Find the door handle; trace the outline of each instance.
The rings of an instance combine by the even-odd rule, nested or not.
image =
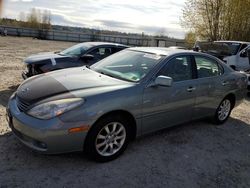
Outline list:
[[[186,91],[191,92],[193,91],[197,88],[193,87],[190,87],[186,89],[188,90]]]
[[[227,81],[223,81],[221,84],[224,86],[228,85],[230,83]]]

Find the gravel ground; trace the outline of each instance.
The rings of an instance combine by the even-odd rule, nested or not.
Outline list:
[[[37,154],[23,146],[13,135],[8,127],[5,117],[5,108],[8,99],[11,94],[22,81],[21,74],[23,67],[22,62],[24,58],[33,53],[49,51],[56,51],[70,46],[74,43],[64,42],[44,41],[28,38],[0,37],[0,187],[84,187],[169,187],[180,188],[187,187],[194,188],[198,187],[205,188],[221,187],[230,188],[241,187],[250,188],[250,99],[248,98],[239,106],[234,110],[229,120],[223,126],[215,126],[207,121],[198,121],[179,126],[142,137],[133,142],[122,156],[116,160],[108,163],[100,164],[87,160],[83,153],[75,153],[49,156]]]

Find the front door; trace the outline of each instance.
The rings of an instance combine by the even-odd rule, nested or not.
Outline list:
[[[168,87],[158,86],[150,87],[146,87],[144,91],[143,100],[143,110],[142,129],[142,133],[146,133],[150,132],[167,127],[168,127],[191,120],[191,116],[193,108],[195,101],[195,88],[193,84],[192,65],[191,58],[188,56],[180,56],[172,59],[160,70],[156,76],[162,75],[171,77],[173,80],[172,86]]]

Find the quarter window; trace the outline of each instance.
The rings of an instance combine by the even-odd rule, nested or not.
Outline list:
[[[222,74],[222,70],[218,65],[218,63],[214,60],[207,58],[203,57],[195,56],[195,58],[197,69],[198,78],[210,77],[217,76]]]
[[[165,66],[158,74],[158,75],[162,75],[167,76],[172,78],[174,82],[188,80],[192,79],[192,70],[191,61],[189,56],[180,56],[175,58],[174,58],[169,61]]]

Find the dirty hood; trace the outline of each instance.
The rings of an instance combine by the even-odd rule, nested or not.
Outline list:
[[[41,100],[57,95],[70,93],[74,91],[88,89],[93,88],[91,89],[99,88],[103,87],[103,88],[112,86],[125,85],[129,85],[130,83],[125,81],[119,80],[96,72],[85,67],[81,67],[79,68],[71,68],[53,72],[29,78],[19,86],[16,95],[22,100],[30,104],[34,103]]]

